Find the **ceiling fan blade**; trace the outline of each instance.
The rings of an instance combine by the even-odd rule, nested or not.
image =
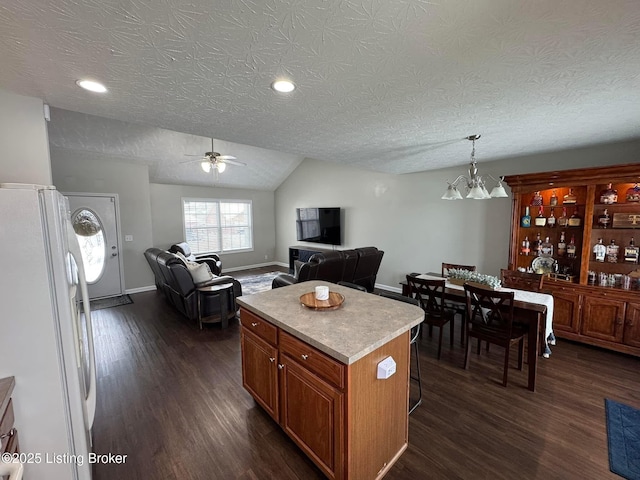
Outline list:
[[[203,157],[203,155],[201,154],[182,154],[185,156],[194,156]]]
[[[210,160],[205,157],[201,157],[200,155],[200,158],[188,160],[180,162],[180,164],[185,164],[205,161]]]
[[[217,155],[217,157],[216,158],[220,160],[235,160],[236,158],[236,157],[229,155]]]
[[[240,162],[234,159],[224,159],[223,162],[229,164],[239,166],[245,166],[248,164],[241,162]],[[234,158],[236,157],[231,157]]]

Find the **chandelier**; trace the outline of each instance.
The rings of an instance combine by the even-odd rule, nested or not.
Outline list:
[[[475,158],[475,142],[482,135],[472,135],[465,138],[473,142],[468,176],[462,175],[458,176],[454,182],[448,182],[447,190],[441,198],[447,200],[458,200],[464,198],[458,189],[458,185],[462,180],[467,190],[465,198],[477,199],[504,198],[508,196],[502,184],[504,178],[502,175],[498,181],[488,173],[484,177],[489,177],[498,184],[488,193],[483,176],[478,174],[478,170]]]

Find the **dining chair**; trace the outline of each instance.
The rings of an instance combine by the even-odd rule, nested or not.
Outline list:
[[[506,287],[536,292],[542,291],[544,276],[545,275],[541,274],[522,272],[515,270],[501,269],[500,272],[502,285]]]
[[[493,343],[505,348],[503,379],[503,386],[507,386],[508,371],[511,345],[518,343],[518,369],[522,370],[524,351],[524,337],[527,333],[526,326],[514,324],[514,292],[498,291],[470,285],[466,282],[464,286],[466,303],[466,331],[467,341],[464,368],[468,369],[472,338],[477,338],[477,355],[481,350],[481,341],[485,341],[489,344]]]
[[[443,328],[448,322],[450,326],[450,343],[453,347],[454,329],[454,319],[455,313],[446,307],[444,300],[445,288],[446,279],[423,279],[415,276],[407,275],[406,278],[408,287],[409,297],[418,300],[420,307],[425,311],[425,316],[424,323],[429,326],[429,335],[432,335],[433,326],[439,327],[438,353],[436,358],[441,359],[441,353],[443,332]]]
[[[465,338],[465,327],[466,309],[466,305],[463,303],[452,301],[447,301],[447,307],[455,312],[455,314],[460,314],[461,318],[461,323],[460,344],[464,346]],[[448,271],[451,269],[465,270],[474,272],[478,270],[475,265],[462,265],[442,262],[441,273],[444,278],[448,277]]]

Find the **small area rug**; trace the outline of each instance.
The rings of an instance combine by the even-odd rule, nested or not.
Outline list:
[[[248,295],[270,290],[271,289],[272,281],[277,275],[284,272],[271,272],[263,274],[257,275],[237,279],[242,286],[243,295]]]
[[[102,309],[125,305],[133,303],[133,301],[129,295],[125,294],[126,295],[93,300],[90,301],[90,308],[94,311]]]
[[[605,399],[605,404],[609,460],[610,470],[615,473],[629,480],[640,480],[640,410],[634,408],[609,399]]]

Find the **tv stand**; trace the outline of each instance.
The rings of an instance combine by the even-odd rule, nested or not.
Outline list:
[[[293,246],[289,248],[289,274],[294,274],[295,269],[294,265],[296,260],[299,260],[303,262],[307,262],[312,255],[316,253],[320,253],[329,252],[333,249],[311,247],[303,246]]]

